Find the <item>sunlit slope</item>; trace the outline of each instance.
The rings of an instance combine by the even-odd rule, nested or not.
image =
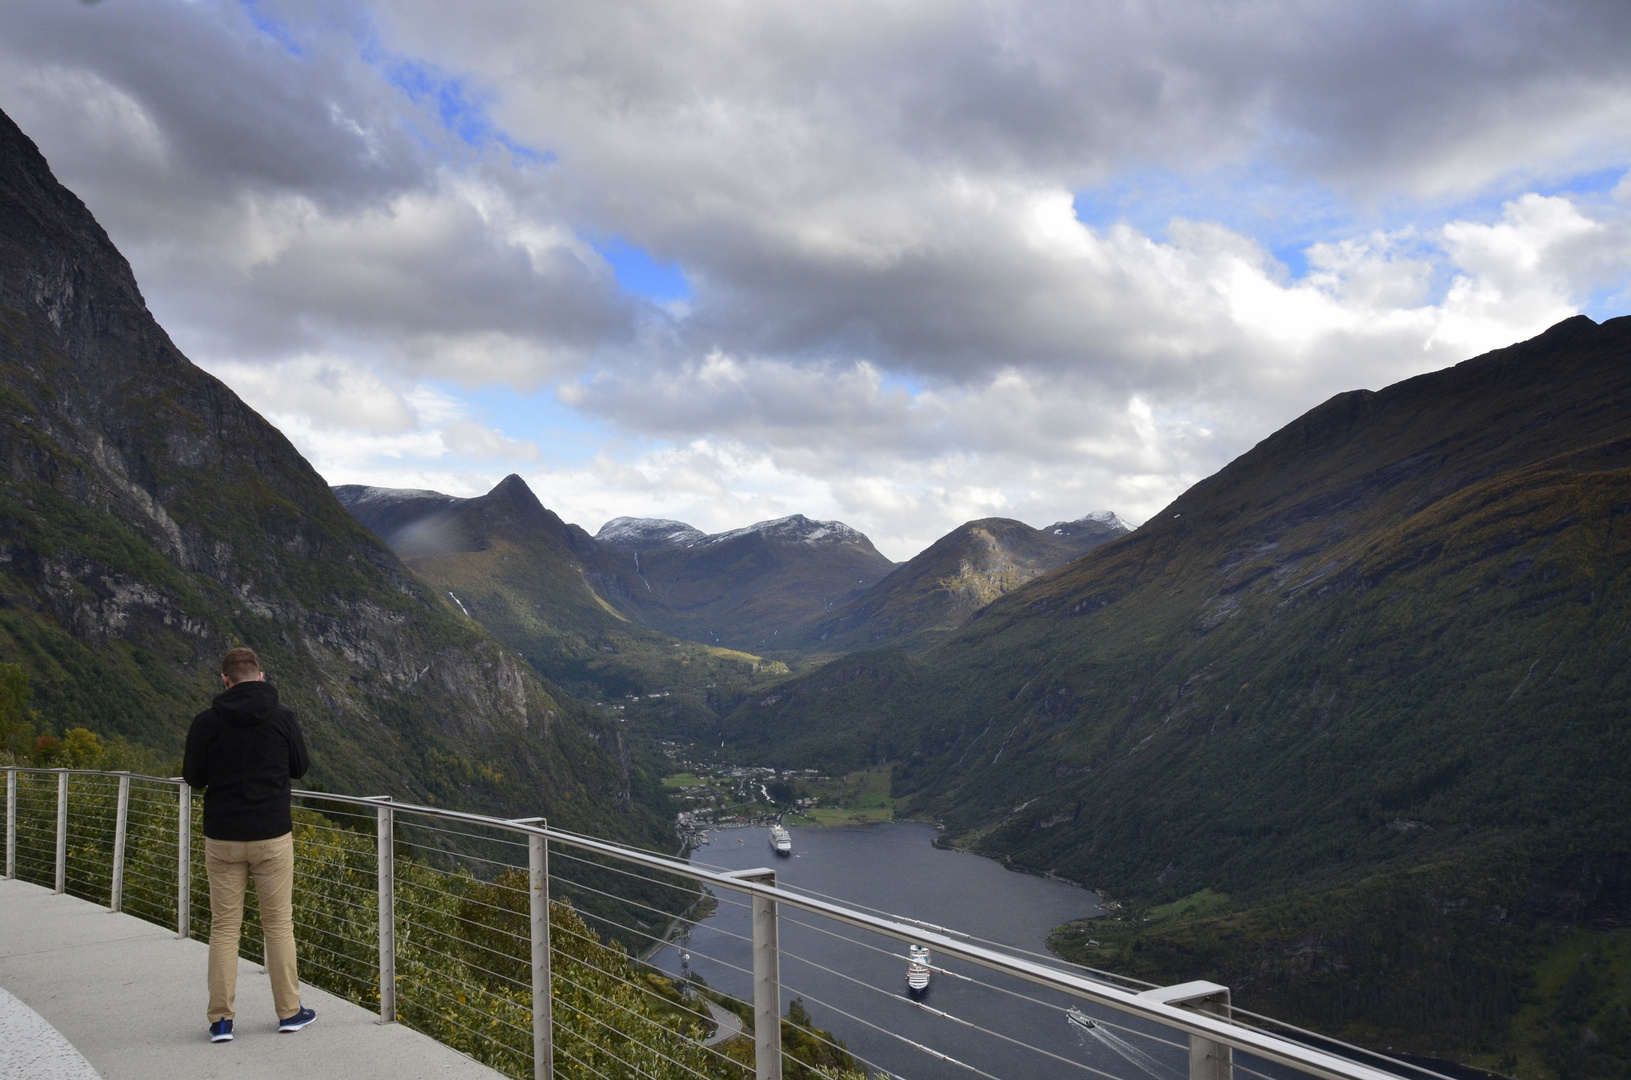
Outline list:
[[[390,544],[418,577],[467,613],[556,684],[586,698],[615,698],[669,691],[697,710],[705,711],[708,692],[753,680],[760,667],[757,657],[672,637],[643,624],[640,607],[631,602],[631,591],[649,591],[631,563],[544,507],[521,478],[512,474],[483,496],[463,500],[438,494],[345,486],[335,489],[343,504]]]
[[[133,739],[166,759],[179,759],[188,720],[219,690],[218,659],[232,645],[255,646],[285,699],[300,713],[313,749],[313,781],[337,789],[386,792],[503,813],[540,812],[586,827],[645,839],[661,826],[617,750],[617,734],[548,692],[515,656],[416,581],[390,551],[346,513],[314,470],[276,429],[178,351],[147,310],[128,265],[80,201],[58,184],[34,145],[0,115],[0,462],[0,657],[28,670],[40,725],[58,731],[75,724]]]
[[[891,572],[861,596],[801,627],[792,641],[813,650],[833,653],[887,646],[922,649],[964,623],[986,604],[1124,533],[1126,527],[1087,520],[1068,524],[1074,527],[1070,536],[1058,535],[1012,519],[988,518],[964,523]]]
[[[1135,533],[995,602],[948,641],[917,659],[851,656],[776,689],[733,715],[732,735],[747,748],[849,759],[863,752],[904,763],[897,781],[911,808],[943,818],[954,834],[1023,863],[1156,898],[1210,886],[1237,890],[1261,878],[1406,854],[1430,836],[1433,845],[1495,829],[1599,848],[1627,842],[1627,687],[1624,677],[1628,555],[1621,515],[1631,503],[1625,470],[1631,466],[1631,319],[1595,326],[1577,317],[1533,341],[1379,391],[1344,394],[1307,414],[1186,494]]]

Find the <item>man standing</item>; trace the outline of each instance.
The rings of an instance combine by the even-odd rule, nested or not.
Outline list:
[[[280,1033],[298,1031],[315,1020],[315,1012],[300,1003],[292,913],[293,849],[290,781],[306,774],[310,757],[295,713],[280,704],[275,686],[266,682],[254,650],[239,647],[228,651],[220,666],[224,691],[192,721],[186,743],[183,773],[187,784],[204,791],[203,825],[211,907],[208,973],[210,1035],[213,1042],[231,1041],[244,895],[249,876],[255,880],[264,934],[266,967],[270,977]]]

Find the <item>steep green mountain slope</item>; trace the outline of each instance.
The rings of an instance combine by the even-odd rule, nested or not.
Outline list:
[[[898,566],[863,595],[793,631],[792,643],[823,652],[845,652],[888,644],[901,648],[920,648],[939,639],[996,598],[1129,531],[1113,514],[1087,517],[1038,530],[1013,519],[989,518],[964,523],[904,564]]]
[[[917,657],[888,652],[850,656],[758,694],[729,718],[736,755],[839,769],[875,759],[900,762],[895,784],[907,810],[943,819],[956,842],[1103,887],[1135,908],[1210,891],[1231,898],[1223,909],[1130,926],[1114,946],[1169,975],[1215,972],[1233,979],[1247,1004],[1268,1003],[1335,1028],[1447,1056],[1500,1046],[1553,924],[1570,922],[1568,865],[1600,883],[1612,911],[1626,880],[1597,873],[1631,851],[1631,685],[1625,659],[1631,617],[1631,318],[1595,325],[1577,316],[1531,341],[1381,390],[1342,394],[1297,420],[1185,494],[1135,532],[997,600],[940,645]]]
[[[304,719],[313,749],[313,781],[338,789],[386,792],[503,813],[541,812],[576,827],[646,839],[662,836],[657,796],[623,750],[618,734],[546,690],[519,660],[416,581],[389,550],[350,516],[289,442],[222,384],[187,361],[148,313],[129,267],[80,201],[58,184],[32,142],[0,114],[0,658],[25,667],[43,723],[122,735],[166,756],[179,757],[187,722],[219,686],[214,668],[225,649],[242,642],[259,650],[272,679]]]
[[[876,550],[865,535],[844,524],[795,515],[709,536],[678,522],[622,518],[608,522],[597,534],[598,541],[629,559],[651,591],[630,590],[630,600],[652,625],[678,636],[758,652],[786,651],[790,644],[781,640],[803,623],[866,592],[893,569],[895,565]]]
[[[637,697],[646,703],[637,713],[663,710],[705,714],[707,728],[718,722],[709,700],[733,700],[740,688],[784,667],[745,653],[676,638],[644,626],[630,593],[649,591],[629,560],[544,507],[520,477],[511,475],[482,497],[459,499],[435,493],[348,486],[334,489],[341,502],[363,523],[387,541],[414,573],[465,611],[552,681],[575,695],[592,699]]]

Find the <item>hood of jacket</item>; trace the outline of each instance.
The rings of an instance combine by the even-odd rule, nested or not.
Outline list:
[[[266,722],[274,715],[279,705],[277,689],[270,683],[259,681],[243,681],[227,689],[213,699],[214,710],[228,723],[240,727],[254,727]]]

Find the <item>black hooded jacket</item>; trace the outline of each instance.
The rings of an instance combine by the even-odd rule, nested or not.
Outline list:
[[[190,787],[204,789],[203,830],[208,839],[240,841],[272,839],[292,831],[291,780],[305,776],[310,762],[301,727],[293,711],[280,705],[276,688],[267,682],[247,681],[235,684],[216,697],[212,706],[193,719],[186,742],[183,775]]]

